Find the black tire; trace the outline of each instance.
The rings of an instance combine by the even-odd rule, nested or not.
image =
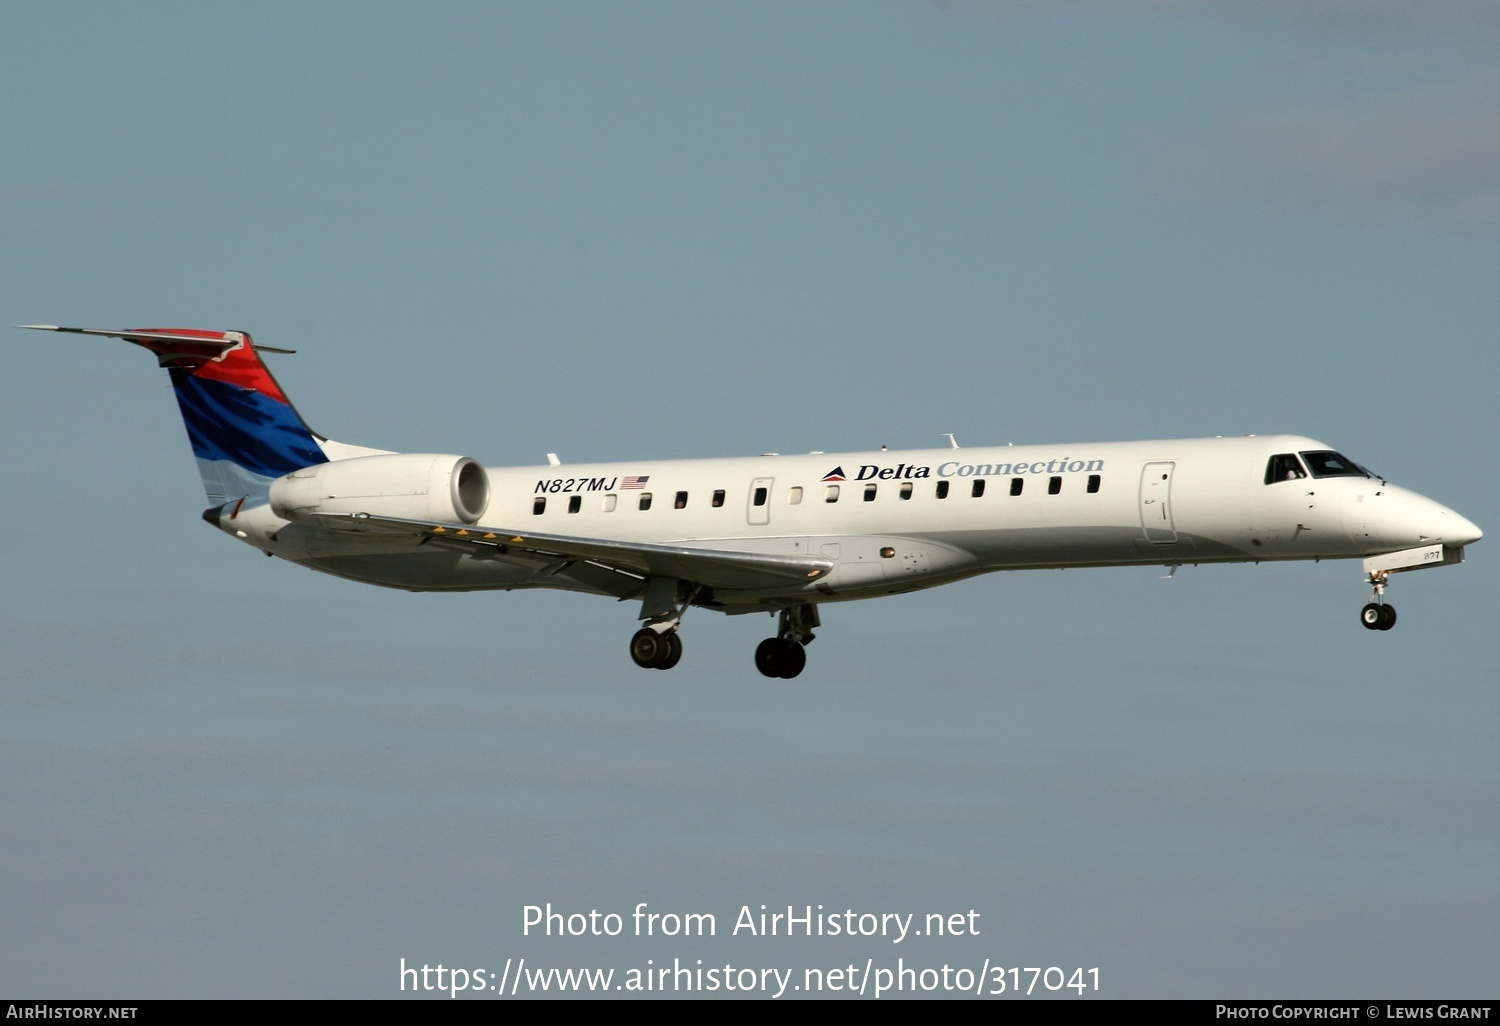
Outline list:
[[[1382,620],[1378,627],[1379,630],[1386,631],[1393,628],[1396,622],[1397,617],[1395,608],[1390,605],[1382,605],[1383,614]]]
[[[769,638],[762,641],[755,650],[755,664],[760,673],[765,676],[775,678],[781,676],[782,642],[780,638]]]
[[[1361,622],[1366,629],[1375,630],[1382,629],[1382,624],[1385,619],[1384,606],[1373,602],[1367,604],[1362,608],[1360,616]]]
[[[642,628],[633,635],[630,644],[631,659],[642,668],[653,668],[668,650],[663,641],[663,636],[649,628]]]
[[[664,650],[654,665],[658,670],[667,670],[673,668],[679,661],[682,655],[683,647],[682,641],[676,632],[672,631],[662,636],[665,646]]]
[[[791,679],[796,677],[803,671],[807,659],[804,646],[799,643],[792,641],[783,641],[783,647],[780,657],[780,668],[778,676],[784,679]]]

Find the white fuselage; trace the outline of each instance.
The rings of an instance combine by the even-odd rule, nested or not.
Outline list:
[[[712,604],[729,612],[877,596],[927,587],[979,573],[1009,569],[1367,557],[1437,542],[1454,550],[1481,537],[1475,524],[1430,499],[1364,475],[1268,480],[1268,462],[1277,454],[1329,450],[1323,443],[1297,436],[1246,437],[797,455],[488,469],[488,504],[475,527],[503,532],[526,532],[828,559],[834,570],[820,580],[769,589],[721,589]],[[418,591],[550,587],[612,593],[530,559],[480,558],[403,539],[316,529],[286,522],[264,507],[221,527],[270,552],[341,576]]]

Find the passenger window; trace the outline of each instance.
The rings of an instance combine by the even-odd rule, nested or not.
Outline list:
[[[937,482],[936,486],[935,493],[937,499],[947,499],[949,492],[949,482],[945,480]]]
[[[1022,494],[1024,485],[1024,479],[1019,477],[1011,478],[1009,491],[1011,496],[1018,496]]]
[[[711,504],[715,508],[720,508],[724,505],[725,491],[721,489],[714,491]]]
[[[686,508],[688,499],[688,491],[680,491],[676,493],[674,504],[674,509],[682,509]]]
[[[977,479],[972,483],[971,496],[977,498],[983,496],[985,489],[985,479]]]
[[[545,496],[539,496],[534,499],[533,506],[533,515],[540,515],[544,513],[546,504],[546,500]]]
[[[1090,475],[1088,479],[1087,488],[1087,493],[1096,493],[1100,491],[1101,475]]]
[[[1052,476],[1049,481],[1048,491],[1052,496],[1060,493],[1062,485],[1062,478],[1059,476]]]
[[[604,496],[602,507],[603,511],[610,512],[616,510],[618,497],[614,494],[608,494]]]
[[[652,499],[652,493],[648,492],[642,492],[639,499],[638,509],[645,511],[651,509]]]
[[[766,505],[768,493],[766,487],[757,487],[754,492],[753,499],[753,505],[758,507]]]
[[[908,500],[912,497],[913,487],[911,483],[907,482],[901,485],[899,491],[899,497],[903,500]]]
[[[575,495],[570,496],[568,506],[568,513],[573,514],[580,512],[581,508],[581,495]]]
[[[877,485],[873,483],[866,485],[864,491],[863,498],[865,502],[875,501],[877,490]]]
[[[1271,457],[1268,463],[1265,478],[1265,484],[1272,484],[1280,481],[1301,479],[1307,476],[1296,454],[1279,454]]]
[[[839,486],[836,484],[827,485],[825,496],[825,502],[830,503],[836,503],[839,498]]]
[[[798,505],[802,500],[803,490],[801,486],[794,486],[789,489],[787,500],[789,505]]]

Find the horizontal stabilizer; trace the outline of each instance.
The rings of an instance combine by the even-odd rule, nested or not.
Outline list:
[[[137,342],[174,342],[202,346],[211,351],[223,352],[236,346],[236,340],[206,338],[195,334],[181,334],[161,331],[92,329],[44,325],[20,325],[18,328],[117,338]],[[282,354],[294,354],[295,350],[281,348],[252,343],[254,350]]]

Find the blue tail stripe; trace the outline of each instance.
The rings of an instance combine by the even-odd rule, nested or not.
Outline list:
[[[201,460],[232,463],[253,475],[274,478],[305,467],[326,462],[327,457],[295,411],[288,405],[257,392],[174,368],[171,376],[194,454]]]

